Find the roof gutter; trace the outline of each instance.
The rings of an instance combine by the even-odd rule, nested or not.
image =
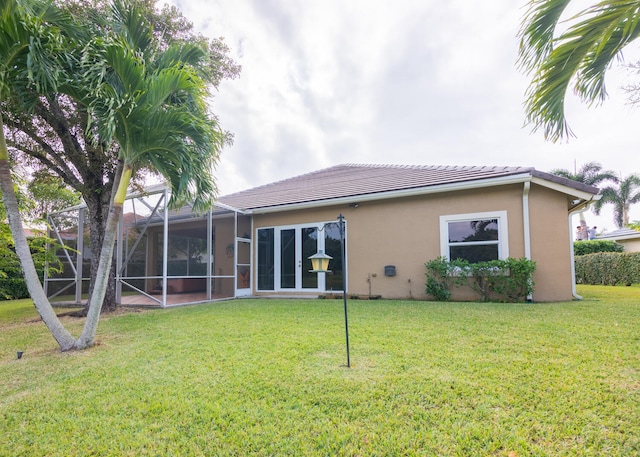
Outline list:
[[[508,176],[457,183],[452,183],[418,188],[406,189],[336,198],[273,206],[250,209],[245,210],[247,214],[265,214],[286,211],[290,211],[315,208],[352,203],[356,202],[360,203],[369,201],[426,195],[447,192],[470,190],[494,186],[517,184],[530,182],[559,191],[565,194],[573,196],[580,200],[593,199],[593,194],[535,177],[531,173],[527,172]]]

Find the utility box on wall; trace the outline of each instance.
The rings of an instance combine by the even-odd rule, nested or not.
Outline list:
[[[395,276],[396,274],[396,269],[395,265],[388,265],[384,267],[384,272],[385,276]]]

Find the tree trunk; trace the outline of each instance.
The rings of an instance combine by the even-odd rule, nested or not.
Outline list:
[[[109,205],[108,201],[105,202],[99,194],[91,199],[86,199],[88,211],[90,228],[90,246],[91,258],[90,275],[89,298],[85,307],[85,313],[88,312],[89,303],[93,294],[95,282],[97,277],[101,252],[101,247],[104,241],[106,221],[108,217]],[[115,264],[109,271],[109,275],[102,307],[102,312],[111,312],[115,310],[117,305],[116,300],[116,295]]]
[[[35,306],[43,321],[63,351],[73,349],[76,340],[62,325],[46,296],[35,267],[23,228],[20,216],[9,165],[8,152],[5,141],[2,118],[0,116],[0,188],[16,250],[24,275],[25,282]]]
[[[101,307],[109,280],[108,271],[112,268],[113,254],[117,232],[117,228],[123,211],[123,207],[129,183],[130,183],[132,172],[131,166],[125,164],[123,168],[122,175],[119,180],[117,176],[114,183],[117,187],[112,199],[111,205],[105,228],[105,234],[101,251],[98,270],[94,287],[93,293],[90,300],[86,319],[82,334],[75,345],[79,349],[83,349],[93,345],[99,319]]]

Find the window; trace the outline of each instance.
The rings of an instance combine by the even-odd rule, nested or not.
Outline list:
[[[476,213],[441,216],[440,221],[441,247],[441,255],[450,260],[461,259],[474,263],[491,260],[508,258],[508,241],[507,216],[506,211],[495,211],[497,212]]]

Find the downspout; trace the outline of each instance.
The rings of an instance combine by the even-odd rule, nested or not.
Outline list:
[[[529,203],[530,181],[524,182],[523,195],[523,217],[524,239],[524,253],[526,259],[531,260],[531,242],[530,219]],[[527,301],[530,302],[534,299],[531,293],[526,298]]]
[[[568,226],[570,229],[568,233],[569,235],[570,259],[571,268],[572,288],[572,294],[574,298],[582,301],[583,297],[577,294],[576,286],[575,265],[575,258],[573,240],[571,227],[573,227],[572,222],[572,217],[573,215],[587,211],[589,208],[595,201],[600,199],[602,197],[599,195],[595,195],[589,200],[585,202],[585,204],[576,206],[573,210],[569,212],[568,219]]]
[[[567,232],[569,233],[570,261],[571,271],[572,291],[572,294],[574,298],[582,301],[583,297],[577,294],[576,286],[575,269],[575,258],[573,242],[572,231],[571,232],[572,222],[572,216],[576,214],[581,212],[583,210],[574,210],[569,212],[568,219],[568,227],[571,229]]]

